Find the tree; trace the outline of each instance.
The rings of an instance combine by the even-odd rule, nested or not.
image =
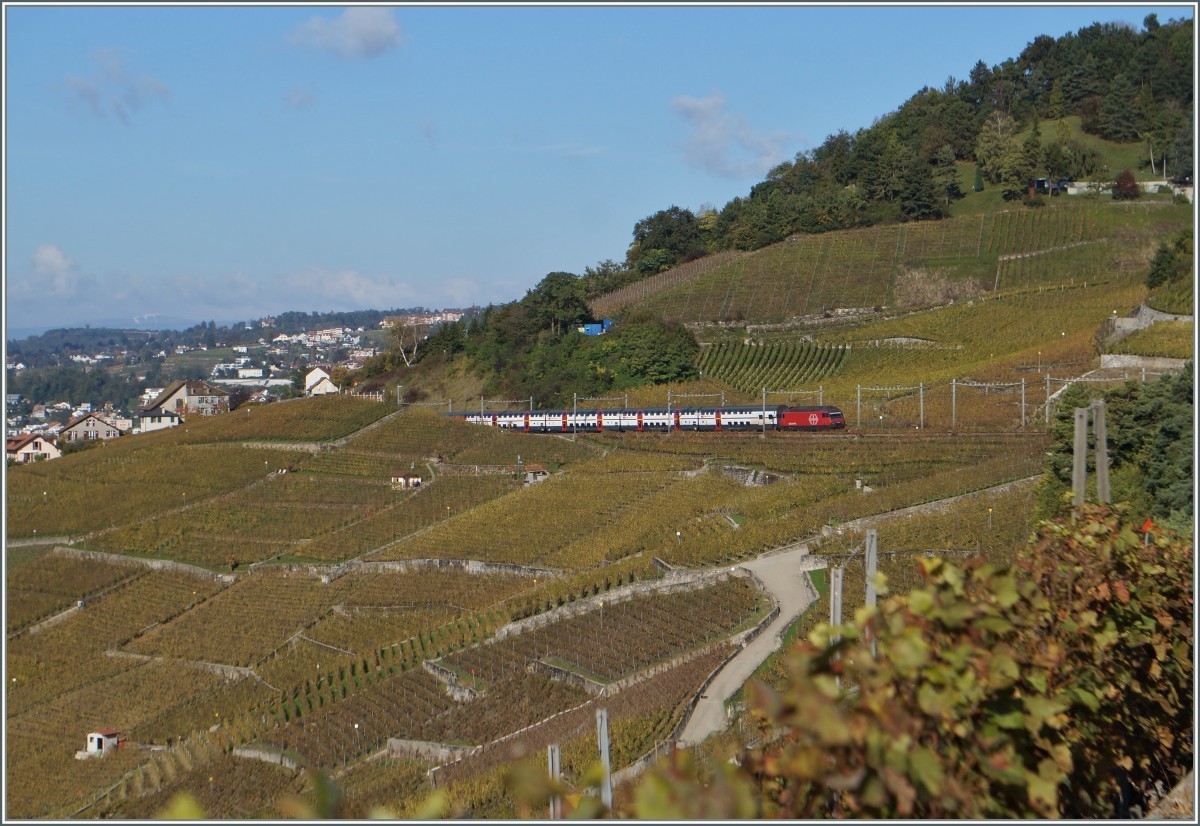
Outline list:
[[[1175,159],[1175,168],[1174,172],[1177,180],[1182,179],[1190,179],[1194,173],[1193,146],[1194,123],[1194,113],[1189,113],[1187,123],[1178,130],[1175,137],[1173,155]]]
[[[1190,231],[1183,231],[1173,239],[1161,242],[1150,265],[1146,281],[1146,286],[1153,289],[1169,282],[1188,278],[1192,272],[1194,259],[1192,235]]]
[[[1004,112],[993,112],[987,119],[981,129],[976,145],[975,156],[986,180],[994,184],[1000,183],[1005,168],[1011,164],[1011,156],[1017,151],[1016,136],[1016,122]]]
[[[1098,126],[1099,134],[1110,140],[1122,142],[1129,142],[1137,139],[1136,103],[1137,91],[1126,75],[1122,73],[1114,78],[1100,108]]]
[[[984,191],[984,180],[981,167],[976,163],[975,176],[973,188],[974,192],[980,192]]]
[[[419,351],[427,336],[430,328],[429,324],[410,321],[395,317],[391,329],[391,350],[400,357],[406,367],[411,367],[418,359]]]
[[[934,180],[940,193],[945,196],[945,205],[949,206],[952,200],[964,197],[959,183],[953,148],[946,144],[939,150],[935,160],[934,175]]]
[[[949,193],[944,188],[940,194],[938,187],[935,183],[930,165],[915,152],[908,150],[908,158],[903,168],[898,196],[900,213],[904,220],[923,220],[944,217],[945,211],[940,202],[941,193]],[[957,190],[957,181],[952,184]]]
[[[652,275],[705,254],[700,227],[694,214],[689,210],[674,205],[641,220],[634,227],[633,240],[627,252],[626,263],[629,268],[637,270],[644,275]]]
[[[1125,169],[1120,172],[1117,176],[1113,188],[1113,198],[1116,200],[1131,200],[1139,198],[1141,194],[1141,189],[1134,176],[1131,170]]]
[[[578,277],[569,272],[554,272],[547,275],[522,301],[530,307],[538,323],[544,328],[548,327],[554,335],[558,335],[568,331],[578,324],[590,319],[590,312],[584,297],[583,286]]]
[[[1065,104],[1065,97],[1063,91],[1061,78],[1054,79],[1050,94],[1047,115],[1052,120],[1061,120],[1066,115]]]

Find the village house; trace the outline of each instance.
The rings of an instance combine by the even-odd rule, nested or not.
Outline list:
[[[142,409],[138,427],[141,433],[145,433],[178,426],[182,420],[180,416],[173,411],[160,408]]]
[[[332,382],[330,374],[322,368],[318,367],[314,367],[306,374],[305,381],[305,391],[308,396],[321,395],[335,393],[339,393],[338,387]]]
[[[70,442],[113,439],[122,436],[122,432],[107,422],[99,415],[95,413],[88,413],[83,416],[72,419],[66,424],[60,434],[60,441]]]
[[[19,464],[27,463],[40,460],[47,460],[61,457],[61,452],[53,442],[42,434],[31,433],[6,438],[6,457]]]
[[[190,414],[208,416],[229,411],[229,395],[227,391],[200,380],[177,380],[167,387],[160,396],[144,408],[141,415],[145,415],[159,409],[170,410],[185,418]]]
[[[419,488],[422,484],[422,478],[418,475],[406,471],[404,472],[393,472],[391,479],[391,485],[393,489],[412,489]]]

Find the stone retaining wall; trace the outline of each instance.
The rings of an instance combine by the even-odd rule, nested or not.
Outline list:
[[[115,564],[135,565],[156,570],[169,570],[229,583],[236,581],[236,575],[219,573],[196,566],[172,560],[151,559],[70,548],[59,546],[53,549],[53,553]]]
[[[1152,357],[1118,354],[1102,354],[1101,359],[1101,369],[1122,369],[1164,371],[1173,371],[1182,370],[1188,360],[1182,359],[1159,357]]]
[[[673,570],[659,579],[647,582],[637,582],[611,589],[607,592],[576,601],[541,614],[508,623],[497,630],[490,642],[495,642],[505,639],[508,635],[519,634],[568,618],[599,610],[601,602],[610,605],[626,601],[635,597],[655,593],[669,593],[680,590],[692,590],[700,583],[717,582],[731,576],[749,576],[749,571],[731,568],[712,571],[695,571]]]
[[[250,570],[266,567],[291,573],[305,574],[321,578],[326,584],[349,573],[374,572],[406,573],[430,569],[441,570],[456,570],[475,575],[495,575],[548,579],[562,577],[562,570],[522,566],[513,564],[459,559],[416,559],[389,561],[354,561],[331,565],[318,565],[299,563],[277,563],[263,562],[251,564]]]
[[[422,660],[422,667],[445,685],[447,693],[456,701],[462,703],[470,702],[476,699],[478,695],[476,691],[469,687],[457,685],[458,674],[430,660]]]
[[[280,750],[263,747],[235,747],[231,753],[235,756],[284,766],[293,770],[298,768],[298,764]]]
[[[477,749],[479,746],[455,746],[441,743],[422,741],[408,740],[400,738],[388,738],[387,743],[388,755],[399,757],[415,757],[431,762],[442,764],[456,761]]]

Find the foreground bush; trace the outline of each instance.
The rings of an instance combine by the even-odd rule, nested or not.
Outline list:
[[[924,561],[926,587],[858,613],[855,623],[835,630],[824,625],[789,655],[790,686],[780,694],[758,683],[750,691],[766,744],[740,754],[740,768],[719,767],[701,781],[689,763],[653,770],[638,786],[630,814],[645,818],[705,817],[1042,818],[1125,816],[1156,785],[1174,785],[1192,759],[1192,543],[1158,536],[1149,545],[1111,509],[1084,508],[1072,518],[1046,523],[1010,569],[998,569],[978,559],[960,567],[938,559]],[[868,638],[877,636],[878,657],[872,660]]]

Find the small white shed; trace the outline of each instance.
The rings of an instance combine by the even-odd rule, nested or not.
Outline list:
[[[87,734],[85,750],[76,752],[76,759],[85,759],[95,757],[100,757],[119,747],[120,743],[120,731],[113,729],[98,729]]]
[[[392,474],[391,482],[393,489],[412,489],[419,488],[422,483],[422,478],[418,475],[407,472],[398,472]]]

